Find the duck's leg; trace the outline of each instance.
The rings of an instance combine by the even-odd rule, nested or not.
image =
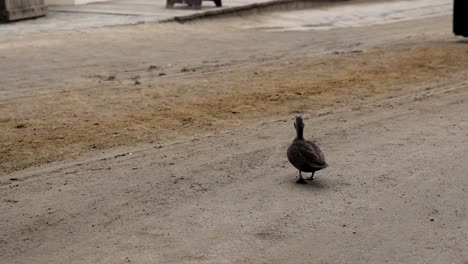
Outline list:
[[[313,171],[309,179],[308,177],[306,180],[313,181],[314,180],[314,176],[315,170],[314,173]]]
[[[302,176],[300,169],[299,171],[299,179],[295,182],[298,184],[307,184],[307,183]]]

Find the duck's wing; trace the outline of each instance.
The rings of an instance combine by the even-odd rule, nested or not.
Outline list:
[[[325,158],[322,152],[318,146],[314,142],[310,141],[305,141],[305,143],[301,149],[301,152],[307,160],[310,165],[311,166],[316,167],[323,168],[327,166],[327,163],[325,162]]]

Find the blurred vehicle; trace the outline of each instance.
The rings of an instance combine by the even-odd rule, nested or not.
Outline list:
[[[455,35],[460,35],[466,37],[468,37],[468,0],[454,0],[453,21],[453,31]]]

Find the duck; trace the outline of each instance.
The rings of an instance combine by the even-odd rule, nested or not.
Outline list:
[[[323,169],[329,166],[326,162],[324,155],[317,144],[312,141],[305,140],[303,134],[304,128],[304,124],[303,120],[301,116],[296,116],[294,125],[296,132],[296,136],[287,150],[287,157],[289,161],[295,168],[299,170],[299,178],[295,183],[302,184],[307,184],[306,180],[313,181],[315,172]],[[304,179],[302,176],[302,172],[312,173],[310,178]]]

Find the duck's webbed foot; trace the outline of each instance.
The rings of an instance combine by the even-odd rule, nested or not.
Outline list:
[[[298,184],[307,184],[307,183],[303,178],[299,178],[296,182]]]
[[[298,184],[307,184],[307,183],[304,179],[301,174],[301,171],[299,171],[299,179],[295,182]]]

